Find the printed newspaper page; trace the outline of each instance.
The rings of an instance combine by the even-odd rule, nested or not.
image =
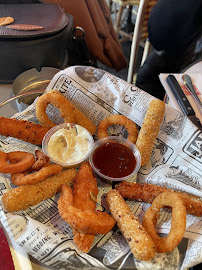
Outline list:
[[[8,232],[20,246],[36,259],[49,266],[59,269],[167,269],[186,269],[202,262],[202,218],[188,215],[185,234],[180,244],[170,253],[157,254],[151,261],[139,261],[133,256],[127,243],[116,224],[111,232],[106,235],[97,235],[90,251],[86,254],[81,252],[74,243],[72,239],[72,231],[68,224],[63,221],[58,213],[57,202],[60,194],[57,195],[23,211],[8,213],[1,202],[0,209],[0,220]],[[202,133],[181,113],[166,105],[165,116],[149,162],[146,166],[142,167],[138,173],[136,181],[140,183],[148,183],[175,190],[187,192],[202,197],[202,148]],[[140,130],[149,104],[154,97],[120,79],[113,75],[101,70],[92,67],[76,66],[63,70],[56,74],[48,86],[47,91],[55,90],[59,91],[93,121],[97,126],[102,119],[112,114],[123,114],[136,123]],[[6,152],[21,150],[32,153],[40,147],[9,137],[0,136],[0,150]],[[104,182],[97,177],[99,192],[97,206],[98,210],[109,212],[105,198],[108,191],[112,188],[112,184]],[[162,211],[160,219],[157,224],[157,230],[163,237],[169,233],[171,222],[171,211],[167,209]],[[126,201],[135,215],[141,221],[150,204],[136,201]],[[18,119],[25,119],[31,121],[38,122],[35,113],[35,101],[26,110],[13,116]],[[0,196],[16,186],[11,182],[9,174],[0,174]],[[49,118],[58,124],[62,122],[59,111],[49,104],[47,111]],[[111,135],[118,134],[127,138],[127,130],[123,127],[111,127],[109,131]]]

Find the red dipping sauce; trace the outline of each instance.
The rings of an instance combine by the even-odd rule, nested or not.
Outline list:
[[[136,166],[136,159],[132,151],[126,146],[120,143],[115,142],[111,141],[113,142],[107,142],[99,146],[94,152],[92,158],[95,168],[101,173],[107,176],[115,178],[119,178],[127,176],[131,174],[134,170]]]

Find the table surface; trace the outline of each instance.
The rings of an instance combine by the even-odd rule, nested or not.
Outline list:
[[[43,270],[52,269],[54,268],[47,267],[40,263],[32,257],[27,256],[27,254],[22,249],[17,247],[18,251],[17,250],[16,252],[16,247],[14,242],[13,244],[11,239],[8,239],[9,243],[11,247],[11,251],[16,253],[17,252],[21,259],[22,259],[23,256],[25,261],[24,263],[28,266],[30,267],[25,269],[28,270]],[[13,101],[0,108],[0,116],[9,117],[13,115],[18,112],[18,107],[17,109],[16,101]],[[12,92],[12,84],[0,84],[0,103],[4,101],[13,97],[14,96]],[[201,61],[189,67],[186,71],[189,71],[190,75],[192,73],[197,73],[202,71],[202,61]],[[22,268],[19,264],[18,260],[18,256],[13,256],[16,270],[21,270]],[[29,261],[30,262],[32,263],[30,265]]]
[[[174,96],[169,86],[166,81],[166,78],[168,74],[163,74],[163,72],[160,76],[160,79],[164,87],[166,92],[165,101],[169,106],[171,106],[177,110],[181,112],[183,112],[182,109],[177,101]],[[179,74],[176,75],[188,74],[192,77],[193,81],[196,80],[198,85],[198,80],[197,82],[196,78],[201,78],[202,74],[202,60],[200,60],[189,66]],[[196,112],[196,116],[201,120],[201,115],[199,109],[196,109],[196,106],[193,101],[194,101],[191,97],[191,102],[190,100],[191,105]],[[182,76],[180,76],[176,78],[180,81],[180,77]],[[201,94],[199,98],[200,100],[201,98]],[[200,89],[198,87],[199,91],[200,93]],[[198,76],[195,76],[196,75]],[[189,97],[188,98],[189,100]]]

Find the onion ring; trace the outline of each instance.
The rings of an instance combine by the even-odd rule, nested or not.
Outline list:
[[[176,193],[165,191],[155,198],[151,206],[145,213],[143,217],[142,225],[151,237],[155,245],[157,252],[162,253],[166,252],[170,252],[179,244],[183,237],[185,231],[186,225],[186,208],[183,203],[183,200]],[[171,229],[167,237],[160,237],[157,233],[155,227],[157,220],[157,215],[161,208],[165,207],[163,206],[168,206],[172,208],[172,214]]]
[[[16,173],[11,175],[11,179],[12,183],[19,186],[20,185],[26,185],[35,184],[42,181],[48,177],[51,176],[55,175],[62,171],[63,167],[59,165],[55,164],[53,164],[43,167],[38,171],[34,173],[29,174],[30,171],[28,170],[24,172],[20,173]]]
[[[35,160],[35,158],[33,154],[25,152],[17,151],[12,152],[8,153],[3,153],[5,152],[0,151],[0,172],[3,173],[17,173],[22,172],[28,169],[34,164]],[[9,161],[10,163],[7,162]]]
[[[66,185],[62,185],[61,189],[60,197],[58,201],[58,209],[61,216],[71,227],[76,229],[84,233],[91,234],[105,234],[109,232],[113,227],[115,225],[115,221],[114,220],[111,216],[104,212],[89,210],[82,210],[77,208],[73,206],[73,196],[72,191],[70,187]]]
[[[101,121],[98,126],[98,134],[97,132],[98,139],[100,139],[108,136],[108,133],[107,128],[112,125],[119,125],[123,126],[127,129],[128,135],[127,139],[134,143],[136,142],[138,135],[138,130],[135,123],[133,122],[125,116],[123,115],[111,115],[111,116]]]
[[[75,122],[74,111],[72,106],[68,100],[61,94],[57,91],[49,91],[39,97],[36,103],[36,115],[38,119],[43,125],[53,127],[56,125],[54,122],[49,119],[46,113],[46,109],[49,104],[51,104],[55,107],[59,109],[61,114],[61,117],[65,119],[63,120],[68,123],[73,123]]]

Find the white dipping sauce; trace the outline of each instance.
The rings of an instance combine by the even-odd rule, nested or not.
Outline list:
[[[74,163],[83,159],[90,150],[90,146],[91,136],[87,130],[81,126],[77,125],[73,126],[69,125],[69,129],[62,128],[55,132],[50,138],[48,144],[48,153],[50,157],[54,160],[59,162],[60,163]]]

